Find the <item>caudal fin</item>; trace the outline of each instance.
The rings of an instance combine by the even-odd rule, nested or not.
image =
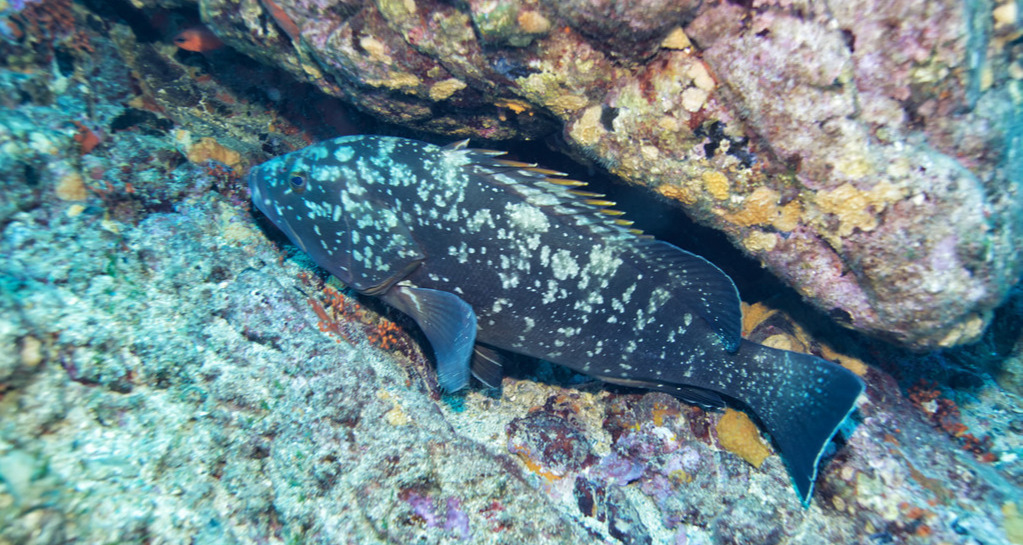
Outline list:
[[[739,352],[748,365],[757,368],[750,376],[771,377],[771,380],[748,386],[741,398],[752,410],[760,420],[773,440],[788,468],[802,503],[808,505],[814,487],[819,461],[827,445],[845,418],[854,410],[856,400],[864,388],[862,381],[850,370],[814,356],[769,348],[744,341]]]

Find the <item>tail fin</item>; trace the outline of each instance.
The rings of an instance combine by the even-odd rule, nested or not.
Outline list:
[[[775,349],[743,341],[739,354],[748,369],[752,366],[750,376],[770,377],[769,381],[748,385],[742,395],[736,396],[748,405],[766,428],[787,465],[803,505],[808,506],[817,473],[817,466],[826,446],[846,417],[854,410],[856,400],[864,388],[862,381],[851,371],[815,356]]]

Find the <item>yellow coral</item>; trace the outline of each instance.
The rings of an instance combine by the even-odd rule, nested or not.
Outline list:
[[[529,34],[545,34],[551,29],[551,22],[539,12],[532,10],[526,10],[519,13],[517,20],[519,27],[525,32]]]
[[[744,336],[753,331],[758,325],[778,312],[777,310],[769,307],[762,302],[758,302],[752,305],[741,303],[742,313],[742,331]]]
[[[792,201],[783,206],[777,205],[781,197],[779,192],[768,187],[761,186],[757,188],[744,199],[740,210],[733,213],[722,213],[723,218],[733,224],[745,227],[761,225],[769,225],[780,231],[790,232],[799,225],[802,209],[798,201]],[[751,242],[770,243],[769,249],[773,248],[773,242],[762,238]]]
[[[602,110],[601,105],[594,105],[584,111],[578,121],[572,127],[570,131],[571,136],[582,145],[587,146],[594,146],[606,132],[600,121]]]
[[[974,314],[951,329],[939,342],[939,346],[945,347],[949,347],[974,341],[983,333],[987,321],[979,315]]]
[[[385,78],[364,78],[365,83],[374,87],[381,87],[398,90],[405,90],[420,86],[421,80],[413,74],[397,72]]]
[[[876,213],[881,211],[887,205],[901,199],[902,191],[886,181],[882,181],[868,191],[863,191],[848,183],[830,191],[822,191],[816,194],[815,200],[819,208],[826,213],[836,215],[840,223],[837,233],[840,237],[845,237],[851,234],[857,228],[863,231],[871,231],[877,227],[878,221]]]
[[[56,186],[55,193],[58,198],[65,201],[81,201],[87,199],[87,193],[83,177],[77,172],[73,171],[61,177]]]
[[[759,432],[755,425],[745,413],[727,408],[725,413],[716,425],[718,439],[722,447],[742,458],[755,467],[759,468],[770,451],[760,438]]]
[[[384,414],[384,419],[391,425],[397,427],[406,425],[410,423],[410,419],[396,399],[390,393],[385,390],[378,390],[376,394],[378,399],[385,401],[390,401],[394,406]]]
[[[726,214],[725,218],[732,223],[743,226],[763,225],[772,223],[779,215],[777,203],[781,195],[775,190],[761,186],[756,189],[744,200],[742,209],[734,214]]]
[[[767,346],[807,353],[809,345],[814,344],[820,347],[821,355],[824,359],[837,362],[841,365],[859,376],[864,376],[868,368],[867,364],[860,359],[837,352],[827,344],[818,341],[814,342],[806,331],[797,324],[793,324],[794,328],[794,335],[778,334],[770,336],[761,343]],[[742,328],[743,336],[748,335],[760,324],[780,311],[759,302],[751,305],[742,302]]]
[[[214,139],[210,137],[204,137],[200,141],[189,148],[187,154],[189,160],[194,163],[200,163],[211,160],[217,161],[231,168],[236,172],[242,171],[242,160],[241,156],[238,152],[225,147],[220,144]]]
[[[681,469],[677,469],[669,473],[668,476],[670,480],[677,484],[686,484],[693,481],[693,476],[689,474],[685,471]]]
[[[786,334],[779,333],[768,337],[761,342],[762,345],[772,348],[790,351],[799,351],[800,347],[796,346],[796,339]]]
[[[678,119],[670,115],[665,115],[658,119],[657,126],[664,131],[674,132],[680,130],[681,124]]]
[[[687,87],[682,94],[682,105],[685,110],[689,112],[697,112],[702,109],[708,97],[708,92],[697,87]]]
[[[703,62],[698,61],[690,66],[686,71],[686,75],[690,77],[697,88],[701,89],[708,92],[712,90],[715,85],[713,77],[711,76]]]
[[[546,105],[555,111],[560,112],[566,115],[582,108],[588,103],[588,99],[584,96],[568,93],[553,97]],[[584,113],[584,117],[589,114],[592,118],[592,107]],[[600,106],[595,106],[598,110],[597,120],[599,120]],[[583,120],[589,122],[591,118],[586,118]]]
[[[658,160],[660,153],[656,146],[646,145],[640,146],[640,154],[644,160],[652,162]]]
[[[500,108],[506,108],[518,114],[531,110],[532,108],[529,104],[521,100],[509,99],[499,99],[493,104]]]
[[[1018,7],[1016,2],[1009,1],[1003,3],[994,9],[992,13],[996,29],[1011,27],[1016,24],[1019,19]]]
[[[1011,543],[1019,545],[1023,545],[1023,518],[1014,502],[1004,502],[1001,509],[1004,517],[1003,525],[1005,530],[1006,536]]]
[[[774,249],[778,241],[777,237],[774,233],[770,233],[761,231],[752,231],[743,239],[742,243],[745,248],[752,252],[768,252]]]
[[[837,352],[829,346],[823,343],[820,345],[821,351],[821,356],[827,360],[836,361],[841,365],[861,377],[865,375],[868,367],[866,363],[859,359],[854,357],[845,355]]]
[[[467,87],[466,83],[456,78],[449,78],[432,85],[429,90],[429,95],[432,100],[438,101],[446,99],[453,95],[456,92]]]
[[[777,230],[788,232],[794,230],[799,224],[802,211],[802,208],[798,201],[791,201],[780,209],[779,213],[772,223]]]
[[[705,190],[718,200],[723,200],[728,198],[729,194],[729,181],[727,177],[720,172],[714,171],[707,171],[701,176]]]
[[[22,341],[22,345],[20,353],[22,365],[27,368],[33,368],[38,366],[44,360],[43,351],[43,343],[33,336],[25,336]]]
[[[697,198],[692,191],[685,187],[665,183],[656,188],[657,192],[670,199],[679,201],[685,204],[694,204],[697,200]]]
[[[388,47],[382,42],[371,36],[364,36],[359,38],[359,45],[369,56],[372,61],[380,63],[389,63],[393,61],[388,54]]]
[[[664,39],[659,46],[666,49],[683,50],[688,48],[692,45],[690,40],[684,31],[681,27],[674,27]]]

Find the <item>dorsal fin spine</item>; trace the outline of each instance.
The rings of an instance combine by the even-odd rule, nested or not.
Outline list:
[[[449,150],[459,150],[466,149],[471,139],[465,139],[459,141],[453,142],[442,149]],[[474,151],[479,151],[478,149]]]
[[[555,202],[545,205],[551,213],[572,217],[576,226],[587,229],[605,241],[612,240],[630,244],[634,249],[654,241],[653,237],[643,234],[641,230],[632,228],[632,221],[622,218],[625,212],[607,207],[616,205],[613,201],[605,200],[603,194],[577,189],[588,185],[583,181],[566,178],[564,173],[539,167],[535,164],[497,158],[502,152],[469,148],[458,150],[465,154],[466,166],[480,168],[490,173],[494,181],[519,185],[523,195],[532,195],[539,191],[556,198]]]

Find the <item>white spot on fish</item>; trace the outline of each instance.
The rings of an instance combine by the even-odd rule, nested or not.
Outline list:
[[[575,277],[579,272],[579,267],[576,261],[570,252],[564,249],[558,249],[551,258],[551,271],[554,277],[559,280],[564,280],[571,277]]]
[[[354,157],[354,151],[351,147],[347,146],[340,146],[335,150],[334,154],[334,158],[339,162],[346,162],[350,160]]]
[[[615,251],[611,246],[597,245],[590,250],[588,266],[592,274],[599,276],[604,276],[614,273],[623,261],[615,255]]]
[[[519,283],[519,275],[514,272],[509,273],[503,272],[498,272],[498,275],[501,281],[502,289],[512,289],[518,287]]]
[[[511,223],[523,231],[528,232],[545,232],[549,229],[550,224],[544,212],[538,208],[527,203],[520,202],[516,203],[507,203],[505,210]]]

